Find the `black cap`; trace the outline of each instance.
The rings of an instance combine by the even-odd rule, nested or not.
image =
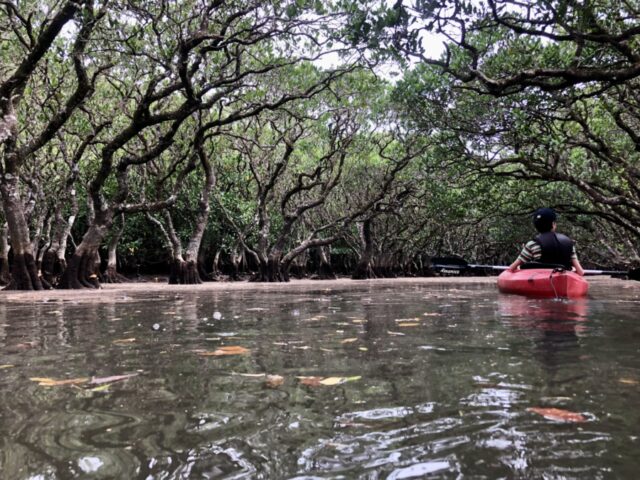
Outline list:
[[[533,216],[533,222],[535,227],[538,232],[543,233],[551,230],[553,222],[556,222],[557,216],[554,210],[550,208],[541,208],[536,211]]]

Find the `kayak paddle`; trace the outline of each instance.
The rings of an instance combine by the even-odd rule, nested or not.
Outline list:
[[[502,271],[508,269],[508,266],[469,264],[464,259],[457,257],[435,257],[431,259],[432,267],[436,272],[440,273],[459,274],[465,271],[477,269],[488,269]],[[636,268],[628,271],[606,270],[584,270],[585,275],[600,275],[623,276],[633,280],[640,281],[640,268]],[[530,268],[555,268],[560,266],[551,265],[547,265],[535,262],[530,262],[522,265],[521,268],[527,269]]]
[[[457,257],[435,257],[431,259],[431,267],[438,273],[460,274],[460,273],[468,270],[479,269],[504,270],[508,269],[508,266],[482,265],[476,264],[468,264],[464,259]]]

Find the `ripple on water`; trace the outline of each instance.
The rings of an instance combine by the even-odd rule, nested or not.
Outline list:
[[[457,464],[455,450],[460,446],[469,442],[469,437],[456,431],[461,425],[461,419],[434,415],[435,404],[429,402],[412,406],[386,407],[344,413],[335,418],[335,424],[339,429],[329,438],[324,438],[302,450],[297,462],[299,469],[298,474],[311,474],[329,471],[335,474],[356,475],[377,472],[397,476],[393,478],[411,478],[431,472],[442,471],[455,471]]]
[[[443,460],[445,461],[435,461],[423,462],[393,470],[386,480],[397,480],[421,477],[425,475],[449,470],[452,467],[449,461]]]

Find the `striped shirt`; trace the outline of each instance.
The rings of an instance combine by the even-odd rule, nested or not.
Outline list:
[[[538,242],[534,240],[529,240],[523,247],[517,259],[520,260],[524,263],[539,260],[541,257],[541,246]],[[572,251],[571,260],[577,260],[577,256],[574,244]]]

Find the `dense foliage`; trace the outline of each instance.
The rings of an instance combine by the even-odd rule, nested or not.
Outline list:
[[[532,233],[528,215],[538,206],[552,206],[561,213],[561,229],[578,239],[581,258],[586,265],[628,267],[640,263],[640,166],[640,13],[632,2],[466,0],[387,2],[339,0],[334,2],[181,0],[174,2],[81,1],[39,2],[0,1],[0,190],[2,197],[0,240],[0,280],[15,289],[80,288],[123,280],[122,274],[168,274],[172,283],[197,283],[206,279],[250,277],[260,281],[286,281],[293,275],[370,277],[427,273],[430,256],[454,254],[482,263],[506,263]]]

